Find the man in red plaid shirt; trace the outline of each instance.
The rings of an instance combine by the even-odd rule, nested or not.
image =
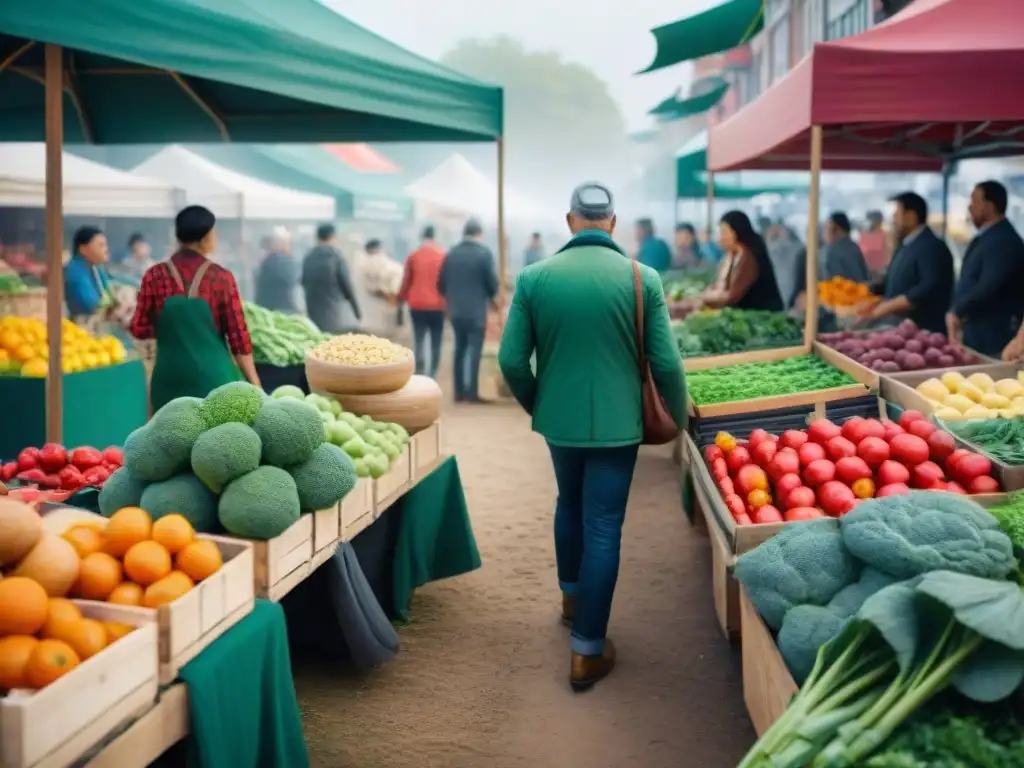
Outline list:
[[[188,206],[177,215],[174,225],[180,248],[171,258],[148,269],[143,278],[130,331],[136,339],[156,339],[157,353],[151,387],[152,405],[154,412],[171,400],[182,396],[203,397],[222,384],[244,379],[256,386],[261,386],[252,355],[252,346],[235,280],[231,272],[210,260],[218,244],[213,212],[199,206]]]

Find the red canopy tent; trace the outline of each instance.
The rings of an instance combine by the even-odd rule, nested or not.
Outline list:
[[[918,0],[901,13],[857,36],[819,45],[787,76],[730,119],[710,129],[707,167],[714,171],[746,169],[807,169],[812,147],[812,127],[822,126],[822,167],[830,170],[937,171],[949,160],[1024,153],[1024,101],[1021,97],[1021,78],[1024,71],[1024,0]]]

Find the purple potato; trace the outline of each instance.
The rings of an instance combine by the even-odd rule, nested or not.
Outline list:
[[[910,352],[905,349],[896,350],[894,357],[895,362],[901,366],[902,366],[907,356]]]
[[[864,344],[868,349],[877,350],[887,346],[886,339],[884,334],[880,334],[869,337]]]
[[[948,368],[953,367],[956,363],[955,359],[952,356],[943,354],[938,361],[938,365],[943,368]]]
[[[901,371],[900,366],[896,362],[892,361],[883,361],[877,369],[879,371],[885,373],[895,373]]]
[[[874,359],[870,365],[870,369],[877,371],[882,371],[887,362],[883,360],[879,359]]]
[[[896,333],[888,333],[886,336],[887,347],[894,350],[902,349],[905,345],[906,341],[903,337]]]
[[[926,363],[924,358],[921,354],[913,353],[909,353],[904,362],[903,369],[909,371],[925,369]]]
[[[915,334],[914,338],[925,346],[929,346],[930,339],[931,335],[929,331],[920,331]]]
[[[949,342],[944,334],[938,332],[930,334],[929,343],[930,346],[941,350]]]
[[[933,347],[924,350],[923,357],[926,363],[930,367],[936,367],[939,363],[940,358],[944,356],[940,350]]]
[[[898,325],[896,330],[903,338],[908,339],[913,338],[919,330],[917,325],[911,320],[908,319],[903,321]]]
[[[875,355],[876,359],[884,361],[894,361],[896,352],[891,348],[885,347],[887,348],[882,348],[875,351]]]
[[[847,346],[849,356],[861,356],[867,351],[864,345],[858,341],[848,341]]]
[[[904,345],[904,350],[911,353],[921,354],[924,349],[924,345],[918,339],[908,339]]]

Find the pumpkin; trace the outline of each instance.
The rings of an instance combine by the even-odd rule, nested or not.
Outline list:
[[[42,536],[43,528],[41,517],[30,505],[10,499],[0,498],[0,566],[12,565],[24,558],[37,543]]]
[[[30,578],[38,582],[51,597],[63,597],[68,593],[78,578],[80,563],[79,556],[73,545],[61,537],[48,533],[42,535],[37,543],[15,569],[12,575]]]
[[[328,392],[327,396],[336,399],[344,410],[361,415],[367,415],[375,421],[397,423],[411,434],[431,426],[440,416],[443,398],[441,389],[434,380],[426,376],[415,375],[399,390],[384,394],[347,394],[335,391]]]

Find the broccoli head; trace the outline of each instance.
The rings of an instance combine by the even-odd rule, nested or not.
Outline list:
[[[930,571],[945,570],[986,578],[1003,579],[1014,569],[1015,561],[1010,540],[1000,529],[998,521],[979,505],[962,496],[940,492],[921,491],[902,496],[884,497],[863,501],[841,519],[842,535],[848,549],[865,563],[899,579],[907,579]]]
[[[797,605],[786,613],[777,636],[777,644],[780,652],[796,682],[801,685],[813,669],[819,648],[837,636],[849,620],[838,616],[827,608],[815,605]]]
[[[218,530],[217,511],[217,498],[200,480],[190,473],[182,473],[167,480],[149,485],[142,494],[139,506],[146,510],[154,520],[172,513],[181,514],[189,521],[197,532],[211,533]]]
[[[251,424],[267,396],[263,391],[246,382],[238,381],[222,385],[209,393],[200,406],[200,414],[209,429],[228,422],[238,422],[247,425]]]
[[[262,450],[262,443],[258,435],[248,426],[235,422],[228,422],[208,430],[200,436],[193,447],[191,455],[191,465],[193,473],[214,493],[219,493],[233,480],[259,467]]]
[[[309,403],[288,398],[265,401],[252,423],[252,428],[263,442],[262,462],[276,467],[289,468],[306,461],[325,440],[324,423],[318,410]]]
[[[142,494],[146,487],[144,483],[136,479],[127,468],[122,467],[110,475],[101,488],[98,498],[99,509],[103,516],[109,517],[119,510],[126,507],[137,507],[141,505]]]
[[[301,508],[296,483],[285,470],[271,466],[262,466],[230,483],[221,495],[218,506],[218,516],[223,527],[232,534],[240,537],[259,540],[266,540],[278,536],[299,520]]]
[[[169,402],[155,414],[149,423],[131,433],[126,440],[124,447],[124,466],[141,482],[157,482],[165,480],[189,468],[192,448],[198,438],[206,429],[206,425],[199,412],[202,401],[196,398],[184,397]]]
[[[315,449],[309,459],[291,468],[290,473],[295,481],[298,491],[301,508],[314,511],[328,508],[337,503],[355,486],[356,478],[355,467],[351,458],[335,445],[328,443],[324,443]]]
[[[786,612],[796,605],[825,605],[843,588],[856,581],[861,566],[844,545],[838,522],[831,518],[787,524],[779,534],[738,558],[734,572],[763,619],[774,630],[780,629]]]

